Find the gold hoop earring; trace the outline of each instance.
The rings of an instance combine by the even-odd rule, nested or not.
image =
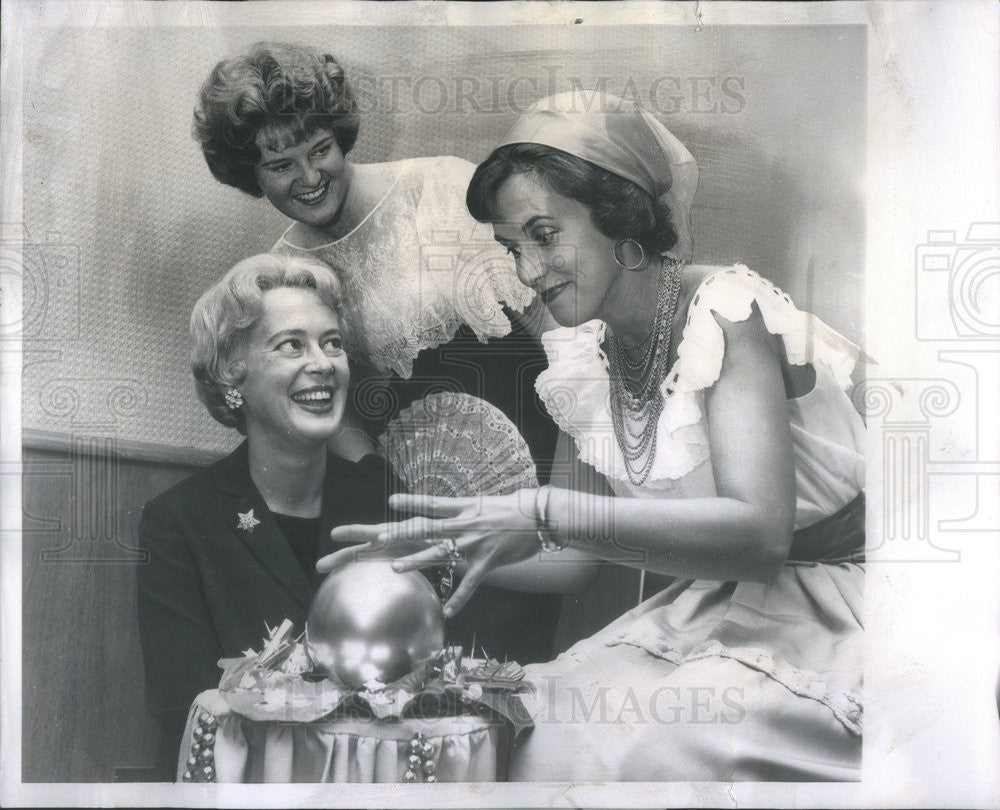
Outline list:
[[[615,243],[613,250],[614,259],[617,265],[622,269],[630,271],[637,271],[646,266],[646,258],[644,249],[641,243],[632,238],[622,239]],[[619,253],[622,245],[628,243],[632,243],[638,247],[640,254],[639,262],[634,265],[628,265],[620,258]]]

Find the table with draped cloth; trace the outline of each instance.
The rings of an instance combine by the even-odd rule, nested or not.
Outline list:
[[[177,781],[183,780],[200,716],[210,713],[216,720],[212,758],[215,781],[234,783],[309,783],[338,782],[371,783],[402,782],[408,767],[411,741],[418,733],[433,746],[434,772],[438,782],[480,782],[504,781],[512,735],[510,723],[501,717],[467,713],[452,716],[373,719],[355,718],[323,719],[311,722],[255,721],[233,711],[217,690],[208,690],[197,696],[190,710],[178,761]]]

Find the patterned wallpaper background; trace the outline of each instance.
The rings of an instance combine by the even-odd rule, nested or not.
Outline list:
[[[195,397],[188,367],[187,320],[192,304],[206,287],[242,257],[269,249],[288,223],[267,204],[214,181],[189,131],[198,87],[218,60],[263,39],[284,39],[327,48],[345,65],[365,111],[353,159],[362,163],[450,153],[476,162],[485,157],[519,111],[541,96],[577,85],[638,97],[686,143],[701,165],[701,183],[694,210],[695,260],[725,263],[740,260],[787,289],[801,307],[814,311],[853,340],[863,341],[864,213],[866,33],[864,27],[623,27],[546,26],[542,27],[343,27],[51,30],[24,45],[30,61],[24,93],[24,301],[25,307],[24,428],[70,434],[80,432],[183,448],[225,452],[240,438],[211,419]]]

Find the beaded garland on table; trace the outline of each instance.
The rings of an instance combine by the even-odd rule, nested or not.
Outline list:
[[[219,693],[233,715],[259,723],[299,724],[359,716],[393,724],[404,718],[424,719],[471,714],[509,723],[515,736],[534,725],[517,696],[530,688],[524,682],[525,673],[516,662],[463,658],[461,647],[444,647],[436,657],[389,685],[374,680],[357,687],[345,687],[320,675],[310,660],[302,636],[295,637],[293,623],[286,619],[276,628],[269,628],[260,654],[249,648],[241,658],[223,659]],[[217,782],[215,747],[220,727],[219,717],[199,707],[192,726],[190,753],[182,779],[186,782]],[[436,783],[444,744],[418,732],[399,743],[396,754],[399,760],[395,778],[405,782]]]
[[[438,781],[435,773],[436,767],[434,756],[434,746],[426,739],[422,733],[416,732],[408,745],[410,752],[407,760],[408,768],[403,777],[403,782],[412,783],[417,781],[421,774],[425,782],[432,783]]]
[[[214,765],[214,748],[218,724],[217,719],[209,712],[201,711],[192,732],[193,740],[190,751],[191,755],[186,762],[186,768],[182,778],[182,782],[213,782],[217,780]]]
[[[192,732],[194,739],[191,746],[191,755],[187,761],[182,781],[187,783],[194,782],[216,782],[216,775],[214,767],[214,745],[219,721],[211,713],[201,711]],[[417,782],[421,778],[428,783],[437,782],[434,745],[421,733],[417,731],[411,739],[408,746],[407,769],[403,775],[403,781],[409,783]]]
[[[679,299],[682,262],[666,255],[662,261],[657,294],[656,316],[648,337],[641,343],[648,343],[640,359],[634,360],[629,356],[621,342],[612,332],[608,332],[610,395],[612,420],[617,442],[622,453],[628,478],[635,485],[642,485],[647,479],[655,457],[657,425],[664,406],[664,398],[660,386],[668,371],[673,322]],[[629,383],[633,383],[636,393],[632,393]]]

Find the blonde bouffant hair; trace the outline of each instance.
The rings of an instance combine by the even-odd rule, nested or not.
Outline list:
[[[346,333],[342,309],[341,285],[334,271],[320,260],[308,257],[261,254],[242,260],[201,296],[191,313],[190,332],[192,342],[191,365],[198,396],[214,419],[245,434],[246,426],[242,409],[229,409],[224,397],[230,387],[237,387],[245,377],[246,367],[243,358],[247,337],[263,313],[263,296],[266,291],[279,288],[302,288],[315,290],[321,301],[337,315],[341,322],[341,332]]]

